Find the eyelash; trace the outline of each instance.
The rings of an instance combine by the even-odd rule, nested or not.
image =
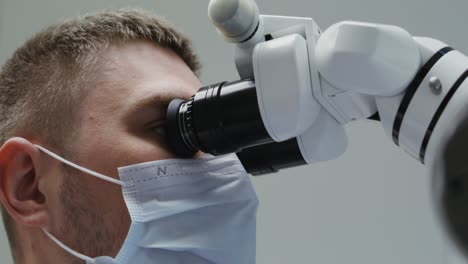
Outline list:
[[[156,133],[164,137],[166,136],[166,131],[164,123],[157,125],[152,127],[151,130]]]

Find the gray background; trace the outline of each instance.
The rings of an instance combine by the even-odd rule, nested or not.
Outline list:
[[[258,227],[258,254],[257,263],[264,264],[294,263],[347,264],[416,264],[462,263],[445,241],[431,209],[429,177],[424,167],[394,146],[378,123],[364,121],[348,126],[350,145],[346,154],[337,160],[254,179],[261,202]],[[221,41],[206,17],[208,0],[198,1],[181,0],[147,1],[114,0],[110,1],[83,0],[43,1],[0,0],[0,63],[4,62],[23,41],[45,26],[67,17],[100,9],[121,6],[139,6],[165,16],[190,36],[202,60],[204,68],[202,78],[206,84],[223,80],[233,80],[237,78],[233,62],[232,47]],[[466,12],[468,5],[467,0],[392,0],[293,0],[289,1],[257,0],[261,12],[267,14],[314,17],[323,30],[337,21],[350,19],[395,24],[403,27],[415,35],[435,37],[468,54],[468,38],[466,34]],[[0,263],[11,264],[9,250],[2,230],[0,234]]]

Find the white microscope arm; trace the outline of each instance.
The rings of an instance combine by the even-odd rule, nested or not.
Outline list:
[[[397,145],[424,164],[434,156],[439,139],[432,140],[437,127],[443,130],[439,123],[442,118],[456,118],[445,114],[448,105],[466,102],[457,100],[453,96],[460,97],[458,90],[463,90],[468,84],[464,82],[468,76],[468,58],[461,53],[452,49],[446,44],[434,39],[413,37],[403,29],[393,26],[352,22],[344,22],[334,25],[325,31],[318,41],[316,53],[316,60],[323,83],[351,93],[373,96],[382,123],[387,133]],[[337,108],[341,106],[344,114],[353,112],[352,107],[347,109],[346,102],[336,104]]]
[[[441,120],[456,118],[447,114],[448,110],[466,102],[458,95],[467,85],[468,57],[436,39],[413,37],[405,30],[395,26],[356,22],[341,22],[332,26],[322,33],[320,29],[312,18],[260,15],[256,4],[251,0],[211,0],[208,15],[226,41],[236,44],[236,65],[241,78],[255,78],[260,111],[269,134],[277,143],[296,137],[303,157],[308,164],[338,158],[347,148],[347,138],[343,126],[352,121],[378,115],[387,133],[398,146],[423,163],[432,158],[441,138],[434,136],[440,127],[439,135],[445,135]]]

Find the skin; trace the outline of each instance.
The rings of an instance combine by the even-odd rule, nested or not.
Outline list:
[[[0,200],[15,222],[22,257],[17,264],[54,263],[85,263],[61,249],[44,234],[41,228],[46,229],[68,246],[81,253],[93,257],[104,255],[115,257],[123,244],[130,225],[130,218],[119,186],[80,172],[57,161],[37,149],[33,144],[39,144],[55,152],[32,135],[26,139],[17,137],[7,141],[0,150]],[[201,87],[201,83],[190,69],[176,54],[169,50],[148,42],[138,40],[127,42],[120,46],[111,46],[105,55],[107,62],[98,81],[84,100],[74,143],[74,148],[71,161],[84,167],[119,180],[117,168],[123,166],[150,161],[175,158],[165,143],[164,136],[153,131],[164,121],[165,111],[164,103],[174,98],[189,98]],[[151,104],[138,110],[136,106],[149,99]]]

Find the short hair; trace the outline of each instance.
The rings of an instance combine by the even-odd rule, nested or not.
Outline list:
[[[7,139],[16,136],[31,136],[55,148],[60,152],[67,152],[65,141],[73,132],[73,126],[81,102],[86,94],[86,86],[98,77],[96,73],[103,53],[110,45],[124,44],[128,40],[146,40],[173,51],[183,60],[194,73],[198,74],[199,66],[197,58],[192,49],[190,41],[172,26],[159,17],[141,10],[133,9],[119,9],[106,11],[73,19],[54,25],[35,35],[16,51],[3,67],[0,76],[0,143],[4,144]],[[14,256],[15,246],[14,223],[8,214],[2,209],[6,230]]]

